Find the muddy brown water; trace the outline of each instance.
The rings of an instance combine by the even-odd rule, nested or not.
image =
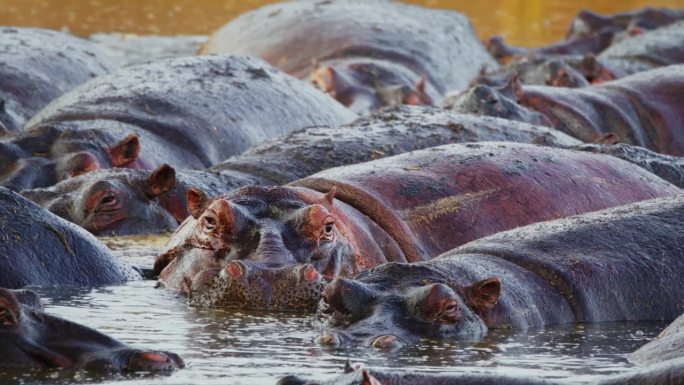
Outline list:
[[[454,342],[424,341],[417,345],[390,352],[382,352],[368,347],[334,348],[319,346],[314,342],[317,332],[311,318],[290,314],[188,308],[183,297],[167,290],[155,289],[155,281],[140,281],[121,286],[93,288],[35,288],[43,297],[48,312],[98,329],[132,345],[177,352],[186,360],[187,368],[167,376],[102,377],[92,373],[58,370],[36,371],[0,371],[0,384],[273,384],[282,375],[297,374],[320,378],[329,378],[340,372],[347,358],[371,367],[403,372],[419,371],[436,373],[489,372],[557,379],[562,378],[575,383],[591,382],[600,376],[634,370],[625,358],[627,354],[656,336],[665,325],[661,323],[607,323],[588,325],[566,325],[542,330],[521,332],[492,332],[481,342]],[[35,26],[67,30],[84,36],[99,32],[119,32],[135,34],[193,34],[206,35],[239,13],[272,1],[256,0],[19,0],[0,0],[0,25]],[[643,1],[639,0],[555,0],[551,1],[519,0],[414,0],[417,4],[459,10],[470,17],[480,37],[502,34],[513,44],[536,46],[561,39],[571,18],[583,7],[607,14],[646,6],[684,7],[684,0]],[[151,267],[153,257],[165,241],[165,237],[126,237],[104,239],[121,257],[138,266]]]

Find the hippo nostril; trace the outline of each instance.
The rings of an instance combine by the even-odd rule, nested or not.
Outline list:
[[[321,334],[316,340],[319,344],[323,345],[334,346],[340,346],[341,344],[341,340],[337,333],[326,331]]]
[[[247,270],[246,265],[240,261],[235,260],[231,261],[221,273],[222,278],[226,279],[230,277],[233,278],[237,278],[241,277],[245,275]]]
[[[401,347],[401,343],[397,337],[392,335],[386,335],[375,338],[371,343],[371,346],[375,348],[385,350],[389,350]]]

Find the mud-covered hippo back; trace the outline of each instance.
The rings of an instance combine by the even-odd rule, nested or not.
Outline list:
[[[238,52],[259,56],[281,69],[300,78],[308,77],[311,70],[311,52],[319,53],[316,58],[321,61],[354,56],[379,59],[386,59],[404,64],[418,73],[424,73],[432,79],[441,92],[464,89],[484,65],[493,68],[497,65],[478,40],[467,18],[456,12],[436,10],[383,0],[323,1],[306,0],[288,2],[266,6],[240,16],[219,30],[204,47],[203,52]],[[292,44],[282,44],[283,40]]]
[[[681,246],[684,242],[684,194],[659,198],[558,220],[538,223],[475,240],[436,259],[452,258],[457,261],[463,256],[475,254],[484,255],[512,263],[541,277],[564,296],[570,305],[577,321],[586,322],[634,320],[671,320],[680,315],[684,306],[684,282],[680,279],[684,268],[684,250]]]
[[[94,43],[61,32],[32,28],[0,27],[0,135],[4,132],[2,125],[8,131],[16,131],[37,112],[55,98],[90,79],[107,73],[117,66],[112,62],[110,52]]]
[[[0,287],[18,288],[28,285],[66,285],[89,286],[119,284],[131,279],[139,279],[139,275],[135,270],[115,258],[106,247],[93,236],[81,228],[70,223],[41,208],[28,200],[0,186]]]
[[[201,158],[205,166],[209,166],[268,138],[298,128],[315,125],[336,126],[353,120],[356,116],[332,99],[308,85],[282,73],[261,60],[237,55],[223,55],[169,59],[123,68],[109,75],[94,79],[53,102],[27,124],[28,130],[47,125],[58,125],[63,129],[83,130],[115,127],[107,122],[124,123],[130,128],[141,131],[143,152],[146,144],[143,136],[151,134],[162,144],[166,143],[180,147]]]

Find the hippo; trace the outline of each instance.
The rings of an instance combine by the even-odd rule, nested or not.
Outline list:
[[[36,28],[0,27],[0,102],[0,135],[21,130],[24,123],[54,99],[68,91],[94,77],[104,75],[117,67],[110,52],[96,44],[62,32]]]
[[[321,312],[330,315],[319,342],[329,344],[366,344],[381,348],[391,348],[426,338],[479,340],[492,328],[526,329],[573,322],[635,321],[644,320],[670,321],[680,315],[683,307],[684,281],[680,280],[684,267],[684,250],[680,247],[684,239],[684,193],[639,202],[553,221],[542,222],[481,238],[454,249],[430,261],[412,264],[390,263],[363,272],[352,278],[337,278],[324,288]]]
[[[201,54],[237,52],[260,57],[282,70],[300,79],[310,79],[317,86],[357,113],[364,114],[383,106],[401,104],[430,104],[440,99],[446,92],[465,89],[481,68],[496,68],[496,63],[479,41],[466,17],[456,12],[437,10],[392,1],[378,0],[323,1],[306,0],[271,4],[243,14],[219,29],[200,50]]]
[[[21,191],[23,194],[59,216],[79,225],[97,235],[153,233],[172,231],[189,215],[186,199],[188,188],[196,188],[213,197],[245,185],[264,185],[285,184],[328,168],[367,161],[423,148],[451,143],[495,140],[525,142],[556,146],[580,145],[579,141],[557,131],[503,119],[465,115],[426,106],[397,106],[337,128],[323,126],[303,128],[261,143],[206,170],[176,170],[165,164],[153,172],[127,169],[107,169],[89,173],[63,181],[54,186]],[[97,219],[97,200],[112,194],[118,203],[110,206],[106,223]],[[110,210],[114,207],[120,212],[113,217]]]
[[[58,285],[91,286],[121,284],[129,280],[141,279],[140,274],[131,267],[115,258],[107,247],[83,229],[60,218],[10,190],[0,187],[0,257],[0,287],[15,289],[30,285]]]
[[[544,47],[530,49],[506,45],[500,36],[493,37],[486,44],[488,51],[500,62],[504,63],[517,57],[554,55],[561,54],[598,54],[613,44],[637,35],[669,25],[680,20],[684,19],[684,10],[662,8],[658,9],[648,7],[638,10],[618,13],[607,16],[600,15],[587,10],[581,10],[572,21],[566,35],[565,40]]]
[[[519,377],[503,374],[484,373],[440,374],[405,373],[390,373],[382,371],[368,369],[359,364],[351,365],[348,361],[343,374],[327,381],[316,381],[304,379],[293,375],[286,376],[279,379],[276,385],[562,385],[573,384],[577,382],[560,379],[542,379],[526,377]],[[599,385],[679,385],[684,384],[684,359],[679,358],[652,365],[642,369],[631,370],[621,374],[600,377],[590,384]]]
[[[309,292],[318,288],[318,280],[350,275],[387,262],[416,262],[429,259],[466,242],[501,231],[539,221],[563,217],[651,198],[676,194],[681,190],[638,167],[614,157],[520,143],[483,142],[440,146],[355,165],[333,168],[280,187],[247,186],[212,200],[192,188],[188,193],[188,205],[192,216],[181,225],[155,262],[153,270],[162,285],[189,294],[191,303],[207,288],[226,287],[229,292],[201,296],[219,299],[218,303],[203,302],[200,306],[218,306],[232,302],[237,295],[247,299],[238,307],[251,307],[258,293],[283,298],[268,281],[269,274],[263,270],[302,266],[300,286],[305,292],[287,298],[317,298]],[[249,296],[244,295],[245,287],[260,286]],[[275,304],[276,300],[264,299],[258,303]],[[256,279],[249,279],[251,271],[257,271]]]
[[[315,125],[336,126],[354,120],[357,116],[328,96],[310,86],[282,73],[258,59],[237,55],[224,55],[168,59],[123,68],[82,85],[55,100],[27,123],[25,132],[19,135],[7,137],[0,141],[0,184],[15,190],[52,185],[58,181],[102,168],[123,167],[138,169],[153,169],[165,163],[178,168],[197,169],[209,167],[266,139],[299,128]]]
[[[628,361],[642,365],[650,365],[667,360],[679,358],[683,356],[684,350],[684,314],[679,317],[660,333],[660,335],[628,356]]]
[[[81,369],[98,372],[169,372],[184,367],[184,362],[178,355],[168,352],[143,350],[129,347],[125,344],[95,330],[45,313],[40,299],[36,293],[28,290],[10,290],[0,287],[0,353],[3,358],[0,362],[0,368],[34,369],[41,368]]]
[[[585,142],[592,142],[610,133],[617,135],[623,142],[644,147],[665,154],[680,156],[684,154],[684,135],[680,129],[684,121],[684,99],[679,97],[684,90],[684,65],[673,65],[639,73],[616,80],[588,87],[572,88],[522,85],[514,79],[503,89],[483,86],[468,91],[445,103],[458,112],[470,111],[474,113],[508,118],[553,127]]]

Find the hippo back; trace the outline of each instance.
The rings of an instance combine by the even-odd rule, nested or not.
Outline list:
[[[0,186],[0,287],[18,288],[28,285],[68,285],[89,286],[119,284],[131,279],[139,279],[139,275],[135,270],[114,258],[108,249],[93,236],[82,229],[52,214],[19,195]]]
[[[675,359],[682,356],[684,352],[684,314],[679,317],[660,333],[658,337],[643,346],[628,356],[629,361],[639,364],[646,365],[655,364],[664,360]],[[679,302],[682,302],[680,298]]]
[[[456,144],[430,148],[362,164],[331,169],[297,181],[291,184],[325,192],[336,189],[336,197],[367,215],[395,238],[409,260],[414,261],[437,255],[469,241],[501,231],[540,221],[554,219],[657,197],[678,194],[679,189],[637,166],[613,157],[518,143],[483,142],[471,144]]]
[[[307,78],[310,72],[312,59],[323,61],[346,57],[365,57],[401,63],[415,72],[426,74],[443,95],[444,91],[464,89],[482,67],[496,67],[495,62],[480,43],[466,17],[456,12],[436,10],[384,0],[321,1],[305,0],[269,5],[241,15],[216,32],[203,49],[202,53],[221,53],[236,52],[259,56],[281,69],[299,78]]]

